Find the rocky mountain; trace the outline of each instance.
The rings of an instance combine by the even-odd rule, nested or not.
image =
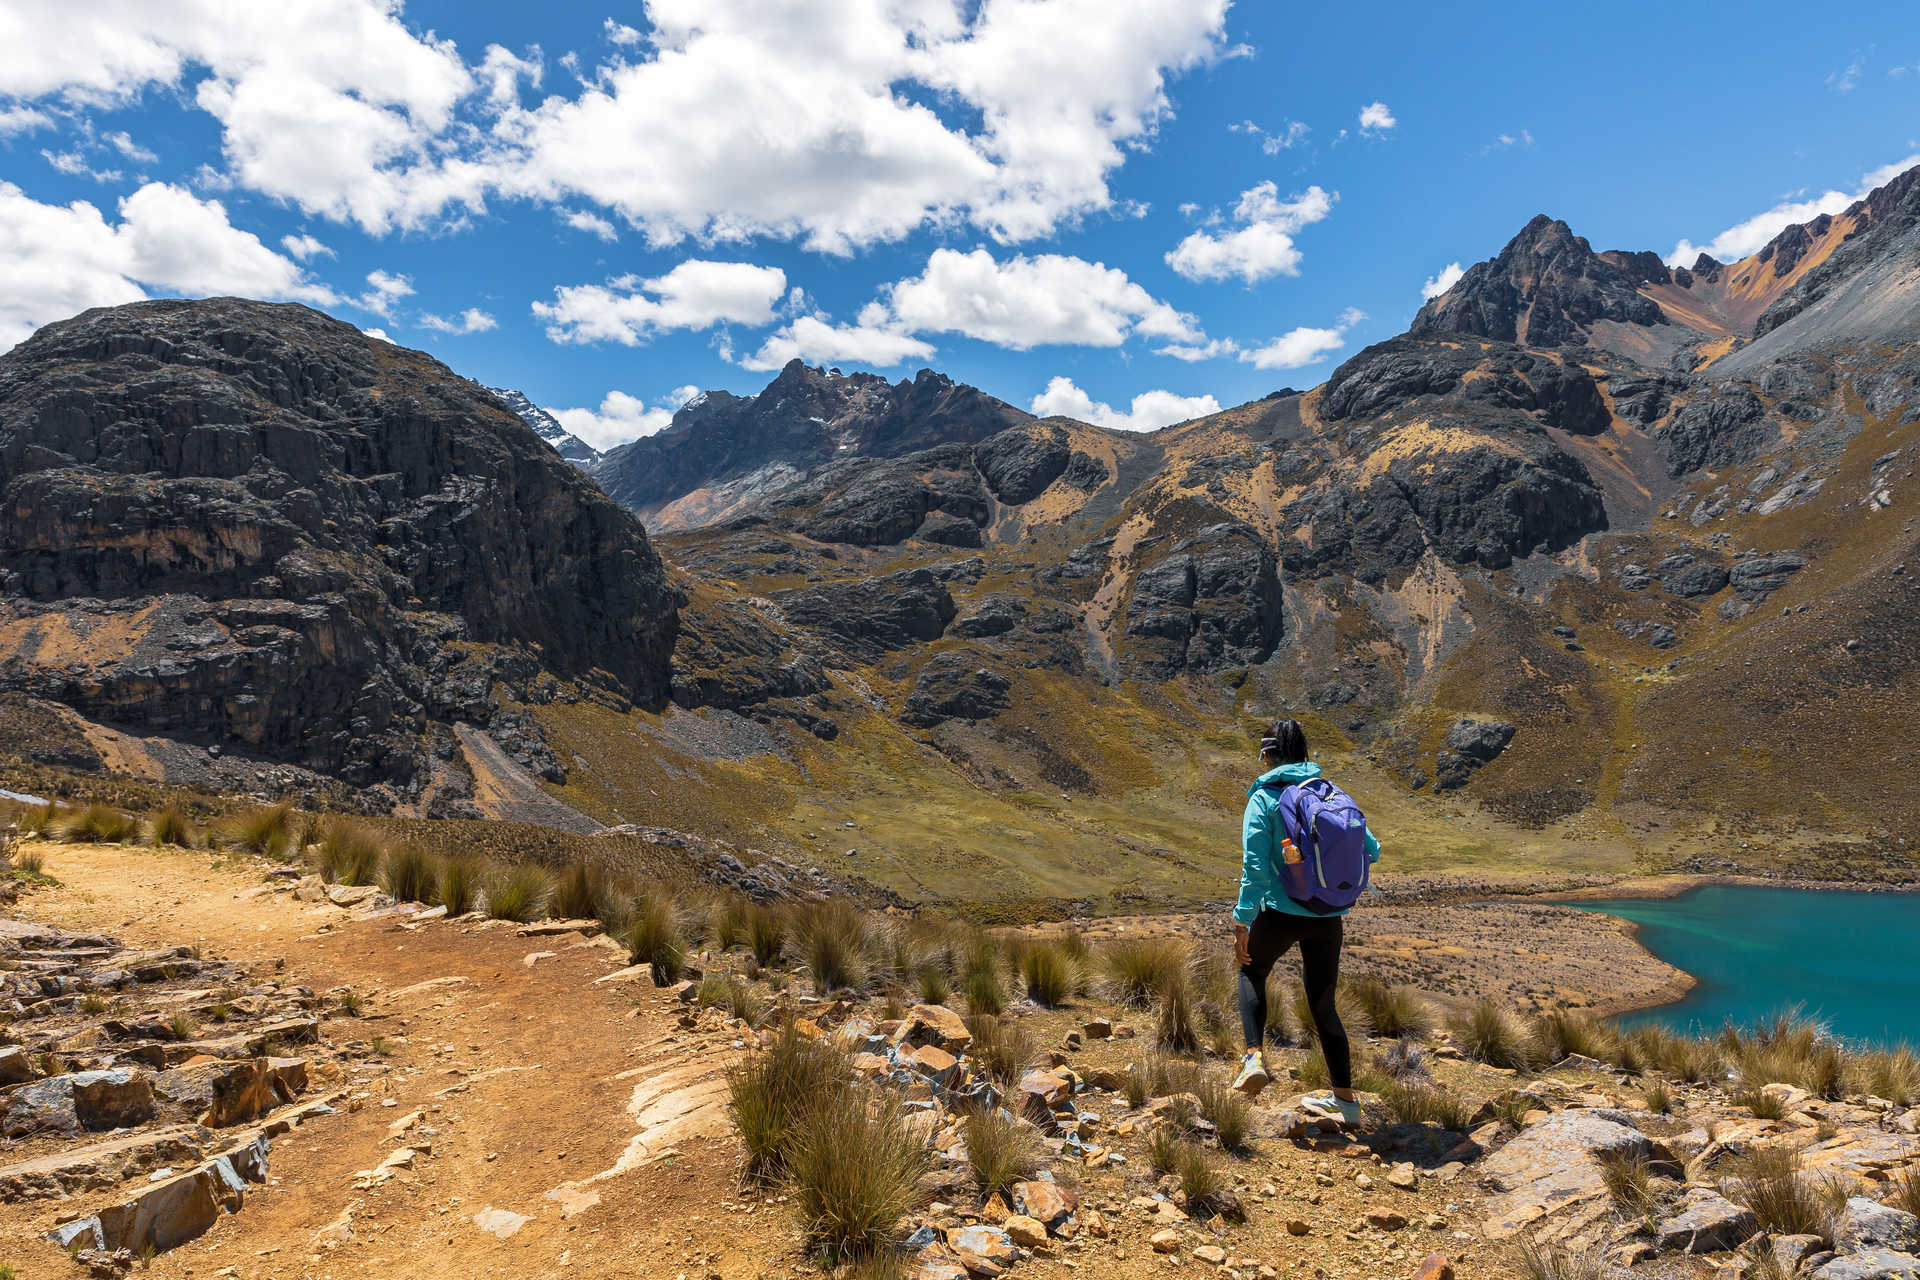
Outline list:
[[[588,467],[600,458],[600,451],[574,436],[551,414],[534,403],[524,393],[510,389],[488,387],[488,391],[499,399],[566,460],[582,467]]]
[[[708,392],[680,409],[667,429],[610,451],[591,470],[606,491],[661,529],[688,528],[720,519],[825,464],[846,458],[892,458],[940,444],[975,443],[1032,417],[978,390],[925,369],[914,379],[891,384],[877,375],[812,368],[795,359],[758,395],[742,397],[719,391]]]
[[[431,789],[458,810],[451,726],[499,721],[503,703],[590,696],[617,707],[660,705],[668,693],[679,600],[639,521],[609,500],[493,396],[423,355],[365,337],[354,327],[301,307],[215,298],[101,308],[44,328],[0,360],[0,689],[47,701],[122,730],[301,766],[361,786],[384,786],[389,801],[416,800]]]
[[[1787,229],[1749,259],[1671,266],[1647,251],[1597,250],[1565,224],[1541,216],[1420,312],[1406,333],[1357,352],[1326,379],[1144,436],[1031,415],[928,370],[903,382],[791,364],[753,397],[713,392],[685,406],[668,429],[572,469],[482,389],[300,309],[234,303],[144,304],[52,326],[0,362],[0,482],[6,485],[0,683],[84,720],[61,758],[109,766],[133,734],[230,743],[360,781],[421,812],[576,810],[600,822],[671,826],[804,860],[832,828],[846,833],[845,869],[900,893],[1188,902],[1243,791],[1251,727],[1281,710],[1304,716],[1323,755],[1408,842],[1608,868],[1699,866],[1898,876],[1920,831],[1920,784],[1872,762],[1901,758],[1920,664],[1912,483],[1920,432],[1920,170],[1835,215]]]

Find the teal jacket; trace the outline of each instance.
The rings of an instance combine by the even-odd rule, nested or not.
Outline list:
[[[1268,784],[1294,785],[1322,775],[1319,766],[1311,761],[1284,765],[1263,774],[1250,789],[1243,820],[1243,866],[1238,901],[1233,913],[1236,922],[1250,926],[1264,907],[1283,913],[1316,918],[1316,914],[1295,903],[1281,886],[1275,868],[1279,862],[1279,844],[1286,834],[1280,811],[1278,791],[1269,788]],[[1365,840],[1370,860],[1377,862],[1381,845],[1369,827]]]

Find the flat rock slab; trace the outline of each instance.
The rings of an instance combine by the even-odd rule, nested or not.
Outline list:
[[[14,1138],[43,1133],[74,1134],[84,1130],[101,1131],[141,1124],[154,1114],[153,1090],[147,1074],[127,1068],[56,1075],[19,1087],[8,1096],[4,1129],[5,1137]]]
[[[516,1233],[529,1221],[529,1217],[511,1211],[490,1207],[474,1215],[473,1220],[477,1227],[502,1240],[508,1239]]]
[[[1700,1254],[1727,1251],[1737,1248],[1760,1231],[1760,1222],[1751,1210],[1733,1203],[1717,1192],[1704,1188],[1694,1188],[1687,1192],[1676,1213],[1659,1224],[1657,1242],[1662,1251]]]
[[[1920,1280],[1920,1258],[1912,1255],[1877,1249],[1835,1258],[1812,1272],[1812,1280]]]
[[[545,937],[596,932],[603,927],[598,920],[586,919],[557,919],[538,921],[524,925],[516,930],[516,937]]]
[[[1598,1158],[1605,1155],[1637,1156],[1650,1162],[1671,1163],[1672,1155],[1665,1147],[1638,1130],[1624,1112],[1594,1109],[1561,1111],[1532,1126],[1481,1162],[1481,1173],[1496,1193],[1486,1205],[1487,1232],[1495,1238],[1505,1238],[1546,1217],[1559,1218],[1550,1234],[1560,1237],[1581,1229],[1611,1210]]]
[[[1920,1254],[1920,1217],[1864,1197],[1853,1197],[1847,1201],[1834,1234],[1835,1248],[1842,1253],[1864,1252],[1876,1249],[1903,1254]]]
[[[200,1126],[181,1125],[130,1134],[0,1168],[0,1202],[58,1198],[84,1191],[118,1185],[122,1181],[162,1167],[195,1163],[203,1157],[209,1136]]]

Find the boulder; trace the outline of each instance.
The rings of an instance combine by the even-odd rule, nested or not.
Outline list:
[[[1041,1180],[1031,1180],[1015,1184],[1012,1190],[1012,1204],[1015,1211],[1052,1227],[1058,1227],[1072,1212],[1076,1203],[1072,1193],[1052,1182]]]
[[[144,1072],[115,1068],[50,1077],[17,1088],[8,1096],[4,1133],[10,1139],[41,1133],[73,1134],[83,1130],[97,1131],[134,1126],[152,1117],[154,1108],[151,1080]]]
[[[950,1053],[933,1045],[923,1045],[913,1050],[907,1061],[911,1070],[940,1086],[947,1086],[953,1083],[959,1071],[958,1060]]]
[[[208,1136],[203,1128],[182,1125],[133,1132],[69,1150],[56,1152],[0,1168],[0,1202],[61,1198],[88,1190],[112,1186],[162,1167],[195,1163],[202,1158]]]
[[[1713,595],[1726,587],[1730,580],[1729,570],[1719,565],[1698,561],[1685,566],[1677,566],[1673,571],[1664,573],[1661,579],[1663,589],[1670,594],[1683,598],[1692,599]]]
[[[222,1060],[187,1065],[160,1073],[153,1082],[154,1091],[170,1104],[186,1109],[197,1123],[217,1128],[245,1122],[272,1108],[276,1101],[275,1074],[266,1058]]]
[[[1502,721],[1467,719],[1458,720],[1448,731],[1444,749],[1436,755],[1436,790],[1443,791],[1457,789],[1466,785],[1474,771],[1494,760],[1507,749],[1516,733],[1515,725]]]
[[[1920,1280],[1920,1257],[1881,1249],[1872,1250],[1836,1257],[1820,1266],[1811,1273],[1811,1280]]]
[[[982,1261],[996,1268],[1004,1268],[1013,1264],[1019,1256],[1017,1248],[1008,1233],[998,1226],[974,1225],[949,1229],[947,1243],[970,1273],[981,1274],[975,1260]]]
[[[20,1084],[39,1078],[41,1074],[35,1067],[25,1051],[17,1046],[0,1047],[0,1087]]]
[[[1750,604],[1759,603],[1774,591],[1786,585],[1793,575],[1805,567],[1805,559],[1800,553],[1788,550],[1750,557],[1736,562],[1730,571],[1730,581],[1739,599]]]
[[[1007,676],[989,666],[980,665],[976,654],[959,651],[935,655],[921,670],[900,714],[903,722],[915,728],[929,729],[949,720],[979,721],[989,719],[1007,707],[1012,683]]]
[[[1656,1235],[1657,1244],[1663,1251],[1695,1254],[1721,1252],[1737,1248],[1760,1231],[1760,1223],[1751,1209],[1734,1204],[1712,1189],[1695,1187],[1689,1190],[1674,1213],[1660,1222]]]
[[[1015,1244],[1027,1248],[1032,1248],[1045,1244],[1048,1238],[1048,1232],[1045,1225],[1033,1218],[1018,1213],[1006,1219],[1001,1225]]]
[[[1847,1200],[1834,1231],[1834,1247],[1843,1254],[1869,1251],[1876,1249],[1905,1254],[1920,1254],[1920,1217],[1857,1195]]]
[[[1486,1207],[1487,1231],[1494,1238],[1504,1238],[1541,1221],[1550,1236],[1574,1234],[1611,1214],[1611,1203],[1597,1158],[1604,1156],[1636,1157],[1673,1168],[1673,1156],[1665,1146],[1636,1129],[1629,1114],[1617,1110],[1573,1108],[1556,1113],[1531,1126],[1480,1162],[1480,1170],[1493,1193]]]
[[[964,1053],[971,1045],[973,1037],[961,1016],[945,1005],[920,1004],[913,1007],[892,1036],[894,1043],[905,1046],[933,1045],[954,1054]]]

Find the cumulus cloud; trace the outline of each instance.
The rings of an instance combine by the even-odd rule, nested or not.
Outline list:
[[[1066,376],[1055,376],[1029,406],[1031,412],[1040,416],[1064,416],[1108,428],[1144,432],[1220,411],[1221,407],[1212,395],[1186,397],[1158,388],[1134,396],[1129,410],[1121,411],[1104,402],[1098,402]]]
[[[385,342],[392,343],[392,339],[385,330],[378,327],[361,328],[362,333],[372,338]]]
[[[1268,180],[1242,193],[1232,213],[1237,228],[1217,234],[1207,230],[1194,231],[1165,256],[1166,263],[1182,276],[1193,281],[1212,281],[1238,277],[1251,284],[1275,274],[1297,275],[1301,256],[1293,237],[1301,228],[1327,218],[1337,197],[1316,185],[1283,201],[1274,182]]]
[[[422,314],[419,318],[420,326],[436,332],[465,335],[488,331],[497,328],[497,319],[479,308],[467,308],[454,318],[450,319],[433,314]]]
[[[103,135],[103,141],[110,145],[124,156],[136,163],[150,165],[157,162],[159,158],[157,154],[134,141],[127,131],[115,131]]]
[[[0,108],[0,137],[5,137],[11,134],[51,127],[53,122],[51,118],[43,112],[31,108],[21,107]]]
[[[327,306],[341,301],[332,290],[310,278],[298,263],[271,250],[254,235],[233,226],[219,201],[201,200],[180,186],[152,182],[117,202],[118,222],[109,222],[93,204],[80,200],[64,206],[36,202],[11,183],[0,182],[0,281],[0,351],[14,346],[39,326],[95,306],[116,305],[142,299],[150,292],[191,295],[229,294],[304,301]]]
[[[301,261],[305,262],[317,257],[332,257],[336,254],[332,249],[311,235],[305,233],[296,235],[290,234],[282,237],[281,244],[288,254]]]
[[[618,240],[618,231],[610,221],[589,211],[569,211],[563,210],[561,216],[566,225],[574,229],[589,233],[606,242],[614,242]]]
[[[119,169],[95,169],[79,151],[56,152],[42,148],[41,155],[56,171],[68,176],[86,177],[97,183],[118,183],[124,176]]]
[[[1048,234],[1065,221],[1114,206],[1107,178],[1168,116],[1170,78],[1223,55],[1226,0],[1016,0],[977,6],[934,0],[767,5],[760,0],[652,0],[647,32],[608,21],[609,61],[592,69],[562,58],[581,77],[578,91],[522,105],[521,83],[538,83],[539,55],[492,48],[470,65],[450,41],[409,28],[396,0],[325,0],[246,8],[240,21],[230,1],[22,0],[0,8],[0,47],[36,51],[0,64],[0,98],[120,102],[156,85],[184,92],[219,124],[227,179],[317,215],[384,233],[479,210],[494,195],[596,204],[643,231],[652,244],[778,236],[834,253],[901,237],[923,226],[966,222],[1004,243]]]
[[[786,291],[786,274],[779,268],[742,263],[687,259],[662,276],[645,280],[629,274],[601,284],[557,287],[555,301],[533,303],[533,315],[547,322],[546,332],[553,341],[565,343],[617,342],[632,346],[670,329],[702,329],[726,322],[761,326],[775,320],[775,307]]]
[[[1465,273],[1461,264],[1456,261],[1448,263],[1440,272],[1425,281],[1421,287],[1420,292],[1423,299],[1430,300],[1440,297],[1450,290],[1462,277]]]
[[[820,316],[801,316],[768,337],[757,352],[739,362],[747,369],[762,371],[778,370],[795,357],[811,364],[855,364],[889,369],[912,360],[926,360],[935,350],[926,342],[886,326],[865,324],[837,325]]]
[[[1155,349],[1157,354],[1165,355],[1189,363],[1235,354],[1240,350],[1238,345],[1231,337],[1193,344],[1170,344]]]
[[[1076,257],[1053,254],[997,260],[983,248],[967,253],[944,249],[933,251],[922,274],[885,287],[881,298],[863,313],[863,323],[917,333],[952,332],[1017,350],[1052,344],[1118,347],[1134,334],[1186,342],[1200,338],[1197,322],[1129,279],[1124,271]]]
[[[603,451],[643,436],[654,434],[669,425],[675,412],[699,394],[698,387],[688,385],[677,388],[650,407],[639,398],[618,390],[608,391],[597,409],[577,408],[551,408],[547,409],[568,432],[595,448]]]
[[[1666,260],[1671,266],[1690,266],[1702,251],[1723,262],[1732,262],[1755,253],[1788,226],[1808,221],[1822,214],[1837,214],[1878,187],[1920,162],[1919,153],[1874,169],[1863,176],[1851,193],[1832,189],[1811,198],[1785,200],[1724,230],[1703,244],[1697,245],[1688,239],[1681,239]]]
[[[1318,363],[1345,345],[1345,335],[1351,327],[1366,319],[1366,314],[1353,307],[1344,312],[1336,325],[1324,328],[1298,327],[1262,346],[1241,351],[1238,359],[1262,370],[1299,368]]]
[[[351,301],[359,307],[391,321],[393,308],[400,299],[412,295],[415,291],[410,277],[375,269],[366,275],[367,290]]]
[[[1394,129],[1398,123],[1386,103],[1377,100],[1360,109],[1358,120],[1362,133],[1379,133]]]

